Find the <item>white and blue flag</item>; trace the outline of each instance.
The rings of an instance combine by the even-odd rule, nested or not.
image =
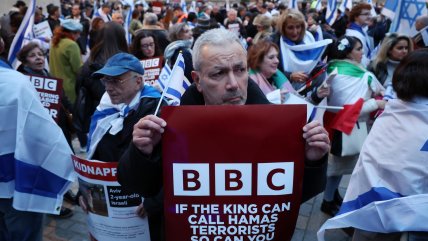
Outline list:
[[[19,62],[17,59],[16,55],[22,47],[28,43],[28,42],[34,38],[33,28],[34,24],[34,17],[36,5],[36,0],[31,0],[31,1],[28,6],[28,8],[20,26],[12,42],[8,55],[8,60],[12,67],[16,69],[18,66]]]
[[[290,40],[284,37],[281,38],[280,43],[280,52],[283,62],[283,69],[288,72],[303,71],[308,74],[314,69],[320,60],[328,44],[332,43],[332,39],[325,39],[324,41],[322,34],[317,36],[318,38],[317,40],[311,33],[307,31],[304,38],[301,42],[297,44]]]
[[[170,72],[168,68],[164,68],[161,73],[159,77],[159,81],[158,82],[160,86],[164,86],[163,91],[163,96],[170,98],[173,102],[171,103],[174,105],[179,105],[182,96],[186,90],[191,84],[184,75],[185,65],[184,58],[180,52],[172,69]],[[169,73],[169,77],[168,80],[166,77]],[[168,82],[164,82],[166,78]]]
[[[367,0],[367,3],[371,5],[371,13],[372,17],[377,16],[377,14],[375,10],[375,6],[372,0]]]
[[[347,9],[351,10],[352,8],[352,0],[343,0],[340,5],[339,8],[340,11],[344,14],[346,9]]]
[[[126,39],[128,44],[131,44],[132,38],[132,36],[130,32],[129,31],[129,27],[132,20],[132,13],[134,10],[134,4],[133,0],[124,0],[125,4],[126,4],[130,6],[127,13],[124,24],[124,27],[126,35]]]
[[[331,26],[333,25],[337,18],[338,13],[337,12],[337,0],[328,0],[327,3],[326,18],[326,22]]]
[[[75,175],[71,158],[72,152],[61,130],[41,103],[39,95],[27,77],[7,67],[0,67],[0,115],[4,116],[0,120],[0,198],[13,198],[13,206],[16,210],[56,214],[60,212],[64,194],[75,179]]]
[[[187,8],[186,0],[181,0],[180,5],[183,11],[183,12],[187,14],[188,13]]]
[[[427,15],[427,11],[426,4],[425,0],[387,0],[382,10],[382,14],[391,19],[392,23],[389,32],[395,32],[406,35],[413,36],[417,33],[415,26],[416,19],[420,16]]]
[[[428,187],[427,183],[428,171],[428,98],[416,98],[409,102],[396,99],[389,100],[384,111],[376,121],[362,148],[359,158],[351,177],[343,203],[339,212],[336,216],[326,221],[318,232],[318,240],[323,241],[325,230],[348,227],[352,227],[370,232],[387,233],[396,232],[417,231],[428,232]]]
[[[288,7],[290,9],[294,9],[298,10],[298,5],[297,0],[289,0]]]

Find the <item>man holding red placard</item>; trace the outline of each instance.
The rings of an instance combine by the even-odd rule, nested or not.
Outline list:
[[[195,70],[192,74],[195,84],[188,89],[181,100],[181,105],[231,105],[270,104],[261,91],[252,80],[248,80],[246,52],[235,35],[221,29],[215,29],[206,32],[196,41],[193,51],[193,61]],[[150,115],[141,119],[134,127],[133,142],[119,165],[119,183],[140,192],[145,196],[155,195],[163,186],[162,176],[162,158],[160,141],[167,125],[165,119]],[[326,131],[319,123],[314,122],[304,125],[304,119],[298,119],[303,126],[303,137],[306,141],[305,147],[298,150],[305,150],[305,180],[303,181],[302,202],[308,200],[322,191],[325,181],[326,155],[330,147],[330,142]],[[211,136],[201,136],[201,143]],[[184,241],[188,239],[183,237],[177,237]],[[273,180],[271,175],[269,172],[268,179]],[[224,122],[218,122],[218,125],[223,126]],[[263,123],[260,123],[260,128],[263,129]],[[195,221],[189,217],[189,222]],[[217,225],[221,221],[216,219]],[[210,207],[215,210],[215,205]],[[215,232],[222,233],[219,229]],[[224,134],[226,139],[227,130]],[[181,140],[185,142],[189,140]]]

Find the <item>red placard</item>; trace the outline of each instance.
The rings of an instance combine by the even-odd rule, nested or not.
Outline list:
[[[163,158],[166,230],[167,241],[240,240],[272,240],[279,241],[290,240],[293,234],[300,206],[304,161],[304,141],[302,137],[302,129],[306,121],[306,105],[253,105],[251,106],[190,106],[166,107],[162,109],[162,117],[168,122],[163,138]]]
[[[61,106],[61,100],[63,91],[63,80],[61,79],[49,77],[34,75],[28,75],[31,82],[34,86],[39,94],[40,99],[44,107],[48,109],[51,116],[58,124],[59,113]]]
[[[144,81],[150,84],[153,85],[155,80],[157,80],[159,76],[162,69],[163,58],[161,57],[155,57],[153,58],[143,59],[140,61],[144,69]]]

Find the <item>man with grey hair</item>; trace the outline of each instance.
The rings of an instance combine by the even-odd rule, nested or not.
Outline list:
[[[233,105],[256,104],[270,104],[266,98],[254,82],[248,78],[247,57],[246,51],[235,34],[223,29],[213,29],[202,34],[195,43],[192,54],[194,70],[192,74],[195,83],[187,89],[181,101],[181,105]],[[121,160],[118,169],[118,180],[124,186],[139,192],[146,197],[154,196],[162,187],[162,163],[160,143],[164,129],[167,124],[165,120],[153,115],[148,115],[143,118],[134,126],[133,139],[128,151]],[[325,180],[326,155],[330,147],[328,135],[324,128],[318,122],[311,122],[303,127],[303,136],[306,140],[306,157],[302,203],[321,192],[324,188]]]

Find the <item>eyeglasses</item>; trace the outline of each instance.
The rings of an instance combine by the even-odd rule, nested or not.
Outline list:
[[[155,45],[153,41],[152,43],[146,44],[141,45],[141,48],[144,49],[153,48]]]
[[[105,77],[101,79],[100,79],[103,84],[106,85],[108,84],[118,86],[116,85],[120,85],[122,84],[128,80],[133,79],[138,76],[134,75],[136,76],[132,76],[126,79],[121,79],[113,77]]]
[[[370,13],[362,13],[358,15],[362,16],[372,16],[372,14]]]

